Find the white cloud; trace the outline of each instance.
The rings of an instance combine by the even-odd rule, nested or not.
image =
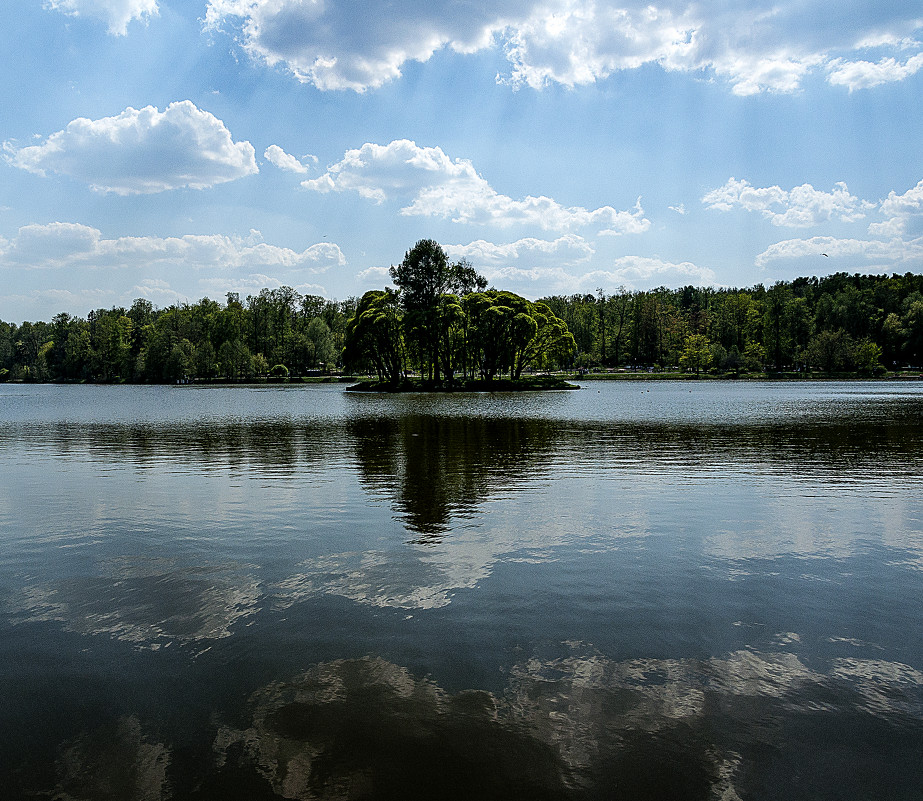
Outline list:
[[[573,264],[589,260],[596,252],[585,239],[576,235],[566,235],[554,240],[542,240],[534,238],[524,238],[511,243],[497,244],[478,239],[466,245],[446,245],[444,249],[452,259],[467,259],[477,268],[527,261],[531,263],[553,262],[557,264]]]
[[[278,168],[286,171],[304,174],[308,172],[308,168],[298,159],[294,156],[286,152],[280,147],[276,145],[270,145],[264,153],[264,157],[271,163]]]
[[[4,143],[5,159],[14,166],[41,175],[51,171],[88,183],[94,190],[122,195],[155,193],[184,187],[203,189],[258,172],[254,149],[249,142],[234,142],[224,123],[208,112],[198,109],[190,100],[170,104],[163,112],[151,106],[138,110],[130,107],[117,116],[93,120],[78,118],[69,123],[66,128],[51,135],[41,144],[21,147],[9,142]]]
[[[321,0],[210,0],[206,14],[206,26],[213,29],[228,25],[239,27],[244,48],[252,56],[272,66],[282,65],[299,80],[325,90],[346,89],[361,91],[379,86],[400,76],[402,67],[409,61],[425,62],[438,50],[447,46],[461,52],[472,52],[491,44],[504,11],[517,7],[519,15],[530,4],[524,0],[498,0],[496,8],[483,1],[468,3],[462,12],[456,4],[429,0],[408,0],[399,4],[386,4],[371,0],[350,0],[334,3]]]
[[[716,282],[716,274],[710,268],[699,266],[690,262],[670,262],[658,258],[635,256],[626,256],[615,259],[610,270],[597,272],[594,277],[598,280],[605,278],[609,286],[625,286],[629,288],[648,288],[661,285],[670,285],[694,283],[701,286],[712,285]]]
[[[850,194],[845,183],[837,183],[833,191],[829,193],[817,190],[808,183],[787,191],[777,186],[762,188],[755,187],[745,180],[738,180],[732,177],[724,186],[708,192],[701,200],[710,209],[729,211],[738,206],[746,210],[759,212],[776,226],[795,227],[810,227],[825,221],[835,219],[845,222],[853,222],[862,218],[873,205]]]
[[[828,67],[828,79],[831,84],[846,86],[850,92],[871,88],[884,84],[903,80],[917,73],[923,66],[923,53],[919,53],[902,62],[890,57],[885,57],[874,63],[862,60],[850,61],[838,58],[831,61]]]
[[[158,0],[45,0],[45,7],[78,17],[84,16],[106,22],[109,33],[115,35],[126,35],[128,23],[134,20],[144,20],[158,13]]]
[[[864,262],[863,269],[923,269],[923,180],[915,186],[902,194],[891,191],[886,199],[880,203],[879,211],[887,219],[869,224],[868,232],[872,239],[840,238],[829,236],[785,240],[775,243],[758,255],[755,262],[757,266],[764,267],[771,263],[792,262],[808,258],[821,265],[843,259],[848,260],[851,268],[858,259]]]
[[[278,289],[286,283],[269,275],[258,273],[253,273],[241,277],[231,278],[216,278],[200,279],[198,283],[199,287],[211,295],[223,297],[229,292],[237,292],[243,297],[251,294],[255,295],[265,288],[272,289]],[[327,297],[326,289],[321,285],[310,283],[298,283],[291,287],[302,294],[314,294]]]
[[[159,279],[146,279],[133,287],[130,292],[123,294],[126,299],[144,298],[158,305],[166,305],[189,302],[188,295],[173,290],[167,282]]]
[[[263,242],[260,233],[252,230],[247,238],[216,235],[188,235],[181,237],[122,237],[115,239],[103,239],[100,230],[79,224],[57,222],[45,225],[30,225],[22,227],[13,239],[0,245],[0,268],[115,268],[138,269],[158,265],[173,265],[191,269],[217,269],[223,272],[259,267],[282,271],[320,273],[334,266],[343,266],[346,261],[341,249],[334,243],[318,243],[300,252]]]
[[[612,260],[607,269],[596,269],[582,273],[573,273],[560,266],[507,266],[484,270],[485,276],[493,283],[499,286],[509,287],[528,296],[555,294],[594,293],[599,286],[610,292],[622,287],[630,289],[647,289],[663,285],[695,284],[701,286],[716,285],[716,275],[711,269],[688,262],[675,263],[652,257],[626,256]]]
[[[425,62],[445,47],[466,54],[491,47],[503,48],[510,63],[510,74],[500,79],[512,85],[539,88],[551,83],[573,86],[593,83],[620,71],[656,64],[666,70],[714,75],[728,81],[736,94],[745,95],[763,91],[797,91],[806,75],[820,69],[831,81],[857,87],[907,77],[919,68],[915,59],[922,47],[911,37],[923,24],[912,4],[881,4],[871,0],[858,0],[844,8],[817,0],[753,0],[746,4],[720,3],[702,4],[683,0],[602,2],[597,0],[469,0],[461,13],[455,0],[410,0],[396,5],[370,0],[209,0],[205,25],[238,31],[244,48],[256,59],[285,68],[302,81],[323,89],[367,90],[399,77],[408,61]],[[891,51],[914,49],[907,61],[889,63],[890,52],[876,65],[855,61],[855,53],[873,46]]]
[[[379,203],[394,198],[410,202],[400,210],[402,215],[439,217],[466,224],[490,224],[498,226],[531,225],[546,230],[563,231],[590,226],[601,228],[606,234],[641,233],[651,226],[638,203],[633,211],[618,211],[608,205],[591,211],[581,207],[565,207],[550,198],[528,196],[520,201],[498,193],[478,174],[469,160],[452,159],[437,147],[420,147],[410,140],[396,140],[387,145],[366,143],[359,149],[350,150],[321,177],[302,182],[303,187],[319,192],[340,191],[355,191],[361,196]]]
[[[870,224],[869,229],[869,234],[884,236],[899,236],[910,231],[914,233],[923,233],[923,181],[920,181],[917,185],[901,195],[891,190],[887,199],[881,203],[880,212],[888,218],[885,222]]]
[[[6,303],[18,309],[45,309],[44,319],[50,319],[50,316],[64,310],[85,314],[87,309],[103,307],[110,305],[116,300],[116,291],[104,289],[86,289],[74,291],[66,289],[52,288],[37,290],[32,290],[25,294],[10,294],[3,296]]]
[[[376,284],[381,283],[391,285],[390,268],[383,266],[372,266],[358,273],[358,279],[365,283],[371,282]]]
[[[848,239],[840,239],[833,237],[823,236],[806,239],[785,240],[774,244],[758,255],[755,262],[757,266],[764,267],[772,262],[787,261],[820,257],[820,260],[846,258],[851,260],[862,259],[866,261],[866,269],[874,267],[885,269],[908,263],[919,265],[923,264],[923,238],[907,241],[899,239],[893,239],[889,241]]]

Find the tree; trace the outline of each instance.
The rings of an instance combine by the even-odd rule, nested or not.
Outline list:
[[[475,271],[467,261],[450,264],[443,248],[435,240],[423,239],[407,252],[402,262],[390,269],[391,278],[400,293],[405,335],[416,354],[421,374],[428,370],[430,378],[438,382],[443,377],[450,383],[454,372],[453,327],[460,319],[455,306],[460,296],[483,290],[488,282]]]
[[[854,347],[853,360],[857,371],[868,376],[876,375],[884,370],[881,364],[882,351],[881,347],[869,339],[865,339]]]
[[[843,328],[835,331],[825,330],[820,332],[811,340],[805,354],[805,358],[809,364],[828,373],[846,370],[850,365],[852,346],[851,339]]]
[[[517,354],[513,377],[518,380],[524,367],[530,363],[541,367],[548,358],[560,362],[569,362],[576,352],[576,345],[573,337],[562,320],[555,316],[546,304],[539,302],[530,305],[531,317],[534,324],[529,339]]]
[[[680,358],[680,365],[685,371],[692,370],[697,376],[702,370],[706,370],[711,366],[713,358],[712,344],[704,334],[694,334],[685,338],[684,349]]]
[[[389,289],[367,291],[360,300],[356,315],[348,323],[343,362],[350,366],[360,366],[371,362],[380,380],[396,386],[405,375],[405,351],[402,331],[403,325],[397,293]]]

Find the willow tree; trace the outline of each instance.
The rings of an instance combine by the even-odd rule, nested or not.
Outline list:
[[[469,342],[470,352],[484,379],[491,380],[500,373],[509,372],[513,379],[519,379],[523,370],[530,365],[541,366],[549,356],[565,360],[576,350],[574,340],[565,323],[554,315],[547,304],[533,303],[512,292],[491,290],[486,292],[472,293],[464,298],[463,305],[468,318]]]
[[[391,289],[367,291],[359,302],[355,316],[349,320],[347,325],[344,361],[351,366],[361,362],[369,362],[374,366],[380,381],[397,385],[405,375],[405,354],[402,317],[400,312],[397,293]]]

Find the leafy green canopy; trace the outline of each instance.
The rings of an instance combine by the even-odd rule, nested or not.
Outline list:
[[[372,366],[382,382],[398,383],[412,367],[429,380],[451,386],[459,375],[490,380],[503,372],[518,380],[525,367],[569,362],[576,346],[564,322],[557,318],[546,304],[534,303],[513,293],[486,289],[487,283],[467,262],[450,263],[442,247],[433,240],[422,240],[406,253],[403,261],[389,271],[397,290],[371,291],[362,296],[356,315],[348,323],[344,358],[348,366]]]

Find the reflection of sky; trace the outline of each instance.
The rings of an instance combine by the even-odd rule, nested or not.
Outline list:
[[[814,798],[831,788],[824,785],[832,766],[865,783],[880,781],[902,793],[912,791],[913,775],[895,774],[887,763],[863,757],[917,746],[923,714],[923,674],[904,664],[845,656],[810,669],[795,652],[742,650],[707,659],[609,659],[586,643],[568,642],[558,657],[531,656],[512,667],[505,690],[497,695],[474,688],[453,692],[379,657],[321,663],[292,678],[274,681],[253,692],[239,723],[216,722],[209,763],[196,766],[195,783],[207,797],[230,785],[258,787],[262,781],[285,798],[396,797],[434,797],[440,787],[464,798],[607,798],[615,786],[628,796],[648,797],[658,785],[650,767],[684,787],[683,799],[758,798],[760,786],[788,760],[798,759],[806,738],[825,732],[809,746],[810,764],[823,769],[786,784],[791,798]],[[131,715],[89,730],[62,745],[57,763],[57,797],[170,798],[174,757],[169,745],[157,740],[146,720]],[[865,739],[871,724],[878,742]]]
[[[54,584],[35,583],[24,587],[11,599],[17,622],[61,622],[67,630],[84,634],[108,636],[140,646],[156,649],[178,643],[198,643],[230,636],[232,626],[254,613],[261,595],[258,583],[244,572],[183,567],[170,560],[118,560],[100,565],[97,575],[68,578]]]
[[[18,619],[67,621],[72,630],[105,633],[137,642],[222,637],[268,599],[277,607],[329,593],[376,607],[435,610],[490,580],[499,564],[541,565],[586,556],[583,582],[604,585],[591,555],[673,550],[692,568],[718,568],[734,579],[767,569],[767,561],[800,557],[839,560],[861,556],[870,545],[888,549],[893,567],[919,569],[923,558],[919,419],[904,418],[922,396],[917,385],[799,385],[655,382],[650,384],[592,385],[578,393],[477,396],[345,396],[338,387],[242,389],[110,388],[123,402],[114,409],[103,408],[104,387],[4,388],[6,429],[0,439],[8,467],[0,484],[0,520],[6,522],[4,568],[22,577],[11,601]],[[431,518],[439,536],[416,537],[415,489],[429,481],[441,506]],[[424,441],[443,449],[422,467],[413,449]],[[891,414],[901,425],[877,425]]]
[[[778,773],[794,773],[797,750],[830,736],[844,769],[871,726],[877,764],[919,743],[923,706],[917,601],[923,552],[922,431],[913,389],[888,419],[884,390],[819,388],[800,406],[797,387],[652,386],[649,394],[617,386],[547,397],[348,398],[333,390],[187,393],[157,389],[106,423],[104,409],[77,408],[72,421],[47,425],[79,388],[50,388],[57,400],[33,416],[20,404],[0,429],[0,593],[4,625],[23,641],[86,643],[87,663],[108,647],[137,659],[226,672],[228,655],[246,662],[258,648],[267,668],[245,690],[269,681],[285,647],[285,675],[322,662],[307,678],[273,682],[253,696],[250,724],[225,723],[215,741],[215,777],[245,754],[276,791],[291,795],[311,781],[332,744],[313,729],[314,714],[337,702],[385,732],[437,732],[451,741],[497,744],[500,756],[479,755],[482,767],[516,778],[515,749],[548,756],[566,791],[602,782],[608,765],[631,772],[646,763],[675,777],[687,768],[727,797],[777,797],[752,775],[762,747],[786,761]],[[146,718],[130,715],[63,746],[58,791],[79,798],[84,767],[105,777],[105,762],[118,758],[136,768],[111,779],[170,788],[171,744]],[[433,460],[414,457],[424,435],[442,448]],[[417,490],[428,480],[439,509],[421,509]],[[840,424],[833,418],[858,401],[862,420]],[[327,663],[334,656],[381,653],[389,658]],[[448,690],[393,663],[435,672]],[[333,775],[359,776],[349,765],[326,763]],[[359,712],[371,697],[405,699]],[[113,388],[120,397],[133,398],[133,388]],[[748,409],[763,423],[748,425]]]
[[[257,692],[252,699],[253,726],[247,730],[221,729],[215,746],[221,760],[228,759],[234,744],[242,745],[271,781],[275,790],[289,797],[308,797],[312,767],[333,744],[320,726],[322,708],[330,707],[346,718],[364,712],[352,709],[375,697],[373,729],[386,732],[392,726],[440,735],[438,720],[470,696],[467,708],[477,712],[463,725],[474,735],[481,728],[508,727],[553,748],[566,768],[561,774],[565,786],[591,788],[600,760],[619,761],[619,756],[641,732],[664,747],[676,736],[711,779],[712,797],[735,798],[752,774],[754,757],[765,760],[765,746],[783,751],[788,747],[784,726],[766,724],[802,714],[833,726],[857,713],[867,713],[885,720],[923,721],[923,674],[899,663],[851,658],[833,659],[826,671],[810,669],[795,653],[740,651],[705,660],[610,660],[586,645],[570,642],[567,655],[551,660],[534,657],[513,667],[506,692],[500,697],[451,695],[429,681],[414,678],[404,669],[379,659],[323,664],[289,682],[277,682]],[[359,754],[340,768],[376,774],[367,754]],[[862,748],[861,737],[841,736],[849,748]],[[513,755],[494,755],[500,765]],[[356,776],[336,776],[348,785]],[[825,751],[826,743],[816,743],[817,754]],[[471,764],[475,772],[487,766]],[[631,786],[631,775],[621,777]]]

